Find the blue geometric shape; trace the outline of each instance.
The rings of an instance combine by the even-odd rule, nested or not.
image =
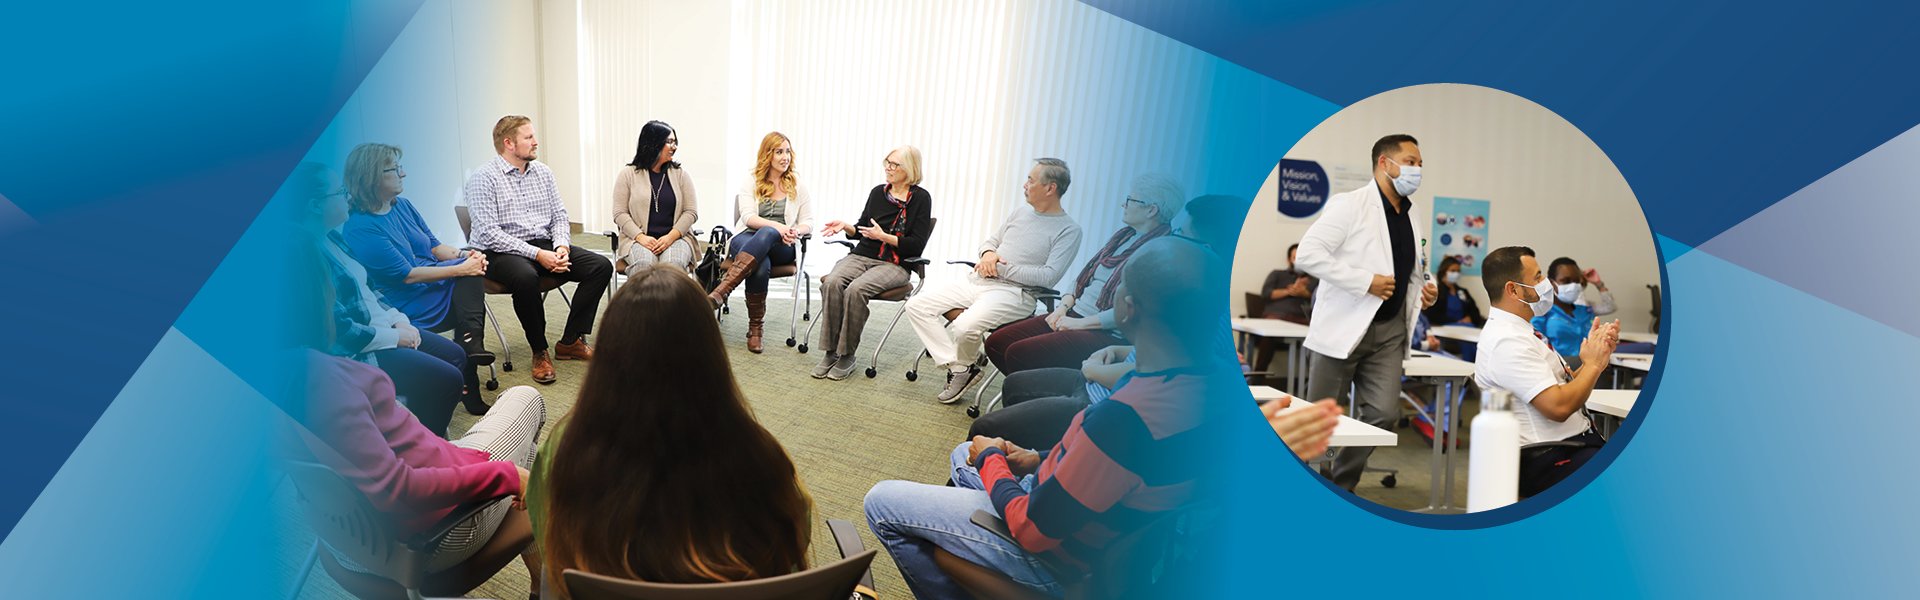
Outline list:
[[[1914,299],[1920,297],[1920,278],[1913,274],[1914,229],[1920,222],[1920,203],[1913,202],[1920,162],[1920,128],[1911,129],[1800,190],[1699,247],[1749,269],[1913,335],[1920,335],[1920,312],[1913,311]]]
[[[268,463],[277,410],[179,331],[169,330],[123,391],[106,410],[0,546],[0,579],[9,598],[258,598],[277,588],[288,569],[270,550],[279,544],[269,499],[279,482]]]
[[[1663,258],[1665,263],[1670,263],[1692,250],[1691,246],[1684,244],[1664,235],[1655,234],[1659,253]]]
[[[1270,2],[1259,0],[1168,2],[1145,0],[1082,0],[1093,6],[1343,106],[1399,87],[1438,82],[1482,85],[1518,94],[1554,111],[1589,136],[1614,161],[1640,200],[1652,230],[1693,246],[1703,242],[1920,120],[1920,86],[1885,77],[1886,58],[1920,55],[1920,39],[1910,29],[1920,18],[1920,3],[1757,7],[1716,2],[1436,2],[1407,0],[1355,3]],[[1794,43],[1754,44],[1760,39],[1784,39]]]
[[[15,232],[20,231],[36,226],[37,222],[29,215],[12,203],[4,195],[0,195],[0,237],[7,236]]]

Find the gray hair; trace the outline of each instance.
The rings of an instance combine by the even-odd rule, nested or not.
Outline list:
[[[1034,161],[1041,167],[1040,175],[1046,183],[1050,183],[1056,185],[1056,194],[1063,197],[1069,188],[1071,177],[1070,171],[1065,162],[1056,158],[1039,158]]]
[[[1167,176],[1156,173],[1148,173],[1136,178],[1130,191],[1131,198],[1158,208],[1156,219],[1162,224],[1171,222],[1184,208],[1186,197],[1183,188]]]

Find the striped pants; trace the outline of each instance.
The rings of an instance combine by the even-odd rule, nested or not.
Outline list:
[[[451,442],[456,446],[485,451],[495,460],[510,461],[524,468],[531,468],[538,445],[538,437],[546,419],[546,409],[543,397],[531,386],[516,386],[505,391],[496,400],[489,412],[460,438]],[[428,572],[437,572],[464,562],[487,543],[512,508],[509,501],[499,501],[456,527],[443,540],[429,561]],[[336,554],[341,565],[351,570],[363,572],[367,570]]]

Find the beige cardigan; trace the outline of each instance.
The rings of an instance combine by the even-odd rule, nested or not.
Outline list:
[[[630,166],[621,166],[615,183],[612,201],[614,219],[620,238],[616,256],[625,256],[636,239],[647,231],[653,193],[650,179],[645,172]],[[697,218],[697,200],[691,180],[683,167],[667,170],[666,184],[674,191],[676,203],[673,229],[678,229],[698,253],[703,246],[692,231]]]
[[[790,227],[806,226],[808,232],[812,232],[814,228],[809,192],[805,184],[796,184],[794,193],[790,194],[784,210],[784,222]],[[749,216],[758,216],[759,212],[758,204],[759,200],[756,195],[756,182],[749,180],[736,196],[735,214],[736,218],[735,228],[736,232],[745,232],[748,228],[746,223]]]

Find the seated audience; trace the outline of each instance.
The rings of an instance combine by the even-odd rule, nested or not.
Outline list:
[[[1086,358],[1079,368],[1045,368],[1020,371],[1007,375],[1002,387],[1002,408],[980,415],[971,426],[968,437],[981,436],[1000,438],[1023,447],[1048,448],[1059,442],[1074,416],[1089,405],[1107,399],[1132,376],[1135,364],[1135,352],[1133,346],[1111,346],[1096,351]]]
[[[1015,583],[1055,596],[1064,593],[1060,581],[1078,573],[1054,573],[1035,557],[1046,552],[1070,569],[1082,569],[1100,556],[1108,543],[1164,516],[1188,509],[1196,500],[1197,466],[1206,463],[1214,423],[1235,398],[1246,398],[1243,382],[1222,336],[1192,336],[1194,328],[1217,326],[1225,311],[1206,311],[1224,285],[1225,262],[1196,243],[1164,238],[1145,245],[1125,264],[1126,275],[1115,295],[1116,320],[1122,332],[1136,343],[1137,371],[1127,385],[1076,415],[1063,439],[1049,451],[1035,451],[992,438],[977,437],[956,447],[952,455],[954,487],[899,481],[882,481],[869,492],[864,503],[870,528],[888,550],[914,595],[925,600],[969,597],[934,561],[937,550],[1002,574]],[[970,521],[972,512],[983,509],[1000,515],[1017,542],[988,534]]]
[[[1123,225],[1081,269],[1072,292],[1062,297],[1051,313],[1020,320],[997,329],[985,342],[985,352],[990,361],[1005,375],[1038,368],[1071,368],[1092,352],[1104,347],[1125,342],[1115,331],[1111,309],[1113,290],[1117,288],[1122,265],[1139,247],[1172,231],[1169,223],[1179,213],[1185,197],[1178,185],[1163,175],[1147,174],[1136,179],[1129,194],[1121,204],[1121,220]]]
[[[746,302],[748,311],[747,348],[752,353],[762,353],[763,322],[766,311],[766,298],[772,267],[779,265],[794,265],[796,258],[795,245],[801,236],[812,230],[812,214],[809,195],[805,187],[799,185],[793,167],[793,152],[790,140],[781,133],[773,132],[766,135],[761,142],[752,179],[735,198],[738,220],[734,226],[739,233],[732,237],[730,247],[732,254],[731,267],[710,295],[715,303],[722,302],[743,279],[746,283]]]
[[[1590,269],[1583,271],[1572,258],[1560,257],[1551,262],[1547,272],[1552,285],[1552,308],[1547,313],[1531,319],[1532,326],[1546,337],[1557,352],[1573,366],[1581,366],[1580,347],[1596,318],[1616,312],[1614,299],[1596,270]],[[1653,353],[1654,345],[1645,343],[1620,344],[1616,351],[1624,353]],[[1589,303],[1583,291],[1589,283],[1598,291],[1597,302]]]
[[[1318,284],[1316,279],[1296,269],[1294,263],[1299,245],[1295,243],[1287,250],[1287,268],[1272,271],[1263,284],[1262,295],[1266,300],[1262,317],[1272,319],[1279,319],[1307,325],[1311,316],[1311,306],[1313,293]]]
[[[1475,382],[1484,390],[1504,390],[1512,394],[1521,445],[1564,440],[1573,444],[1522,449],[1519,490],[1522,497],[1536,495],[1570,475],[1600,450],[1606,440],[1594,429],[1584,407],[1618,342],[1618,321],[1592,325],[1577,349],[1583,364],[1576,370],[1569,367],[1556,350],[1536,334],[1528,319],[1553,311],[1555,285],[1541,272],[1531,249],[1517,246],[1500,248],[1489,253],[1482,264],[1483,282],[1494,307],[1480,336],[1480,349],[1475,364]]]
[[[461,372],[465,366],[465,353],[457,344],[437,335],[423,335],[402,312],[388,306],[367,284],[367,271],[352,257],[337,229],[348,220],[347,194],[330,189],[325,168],[309,162],[297,168],[288,185],[294,196],[291,206],[299,211],[298,222],[318,251],[333,303],[329,353],[367,363],[385,371],[406,403],[428,430],[444,438],[454,405],[462,400]]]
[[[471,244],[485,251],[488,264],[485,276],[505,286],[511,293],[515,310],[534,356],[530,375],[537,383],[550,384],[557,380],[552,358],[591,360],[591,349],[586,339],[613,271],[610,260],[592,251],[571,252],[569,233],[571,225],[551,170],[536,159],[537,141],[529,118],[512,114],[498,120],[491,134],[497,156],[483,164],[466,182],[464,194],[472,215]],[[546,317],[541,281],[544,277],[576,283],[570,314],[558,344],[550,357],[546,334]]]
[[[387,144],[361,144],[349,154],[344,178],[352,209],[342,234],[354,259],[366,268],[369,287],[407,316],[417,329],[432,332],[454,331],[454,340],[465,353],[461,400],[470,414],[485,414],[488,406],[481,398],[477,368],[491,364],[495,357],[484,348],[485,307],[483,277],[487,263],[485,255],[475,250],[461,250],[438,239],[410,201],[400,196],[406,171],[399,163],[401,149]],[[432,341],[421,347],[431,353],[445,346]],[[444,432],[444,424],[428,428]]]
[[[911,275],[900,263],[920,257],[932,231],[931,195],[917,184],[922,180],[920,151],[909,145],[891,151],[883,160],[885,182],[871,190],[858,219],[850,223],[832,219],[821,228],[823,237],[845,232],[849,241],[858,240],[855,246],[822,280],[823,307],[820,314],[822,361],[812,370],[811,377],[843,381],[852,374],[860,341],[869,313],[868,301],[883,292],[909,284]]]
[[[646,123],[639,134],[635,156],[630,163],[618,169],[612,200],[612,208],[619,241],[615,256],[624,258],[628,275],[650,268],[658,262],[690,270],[696,255],[693,228],[698,217],[696,197],[691,178],[673,158],[678,148],[677,133],[667,124],[657,120]]]
[[[740,581],[788,574],[807,568],[812,504],[787,453],[754,416],[735,379],[705,292],[682,268],[658,264],[623,283],[609,305],[596,350],[573,410],[556,424],[535,465],[529,503],[537,541],[560,598],[570,597],[558,578],[565,569],[660,583],[699,583]],[[658,382],[672,381],[673,393],[659,393]]]
[[[1051,288],[1062,278],[1078,251],[1082,231],[1061,206],[1061,199],[1070,184],[1070,173],[1065,163],[1055,158],[1039,158],[1022,186],[1030,209],[1017,209],[980,247],[975,270],[962,279],[923,291],[906,302],[906,315],[935,365],[947,369],[947,383],[936,399],[943,403],[956,402],[973,380],[986,331],[1032,314],[1036,300],[1028,288]],[[963,311],[949,323],[944,314],[955,308]]]

